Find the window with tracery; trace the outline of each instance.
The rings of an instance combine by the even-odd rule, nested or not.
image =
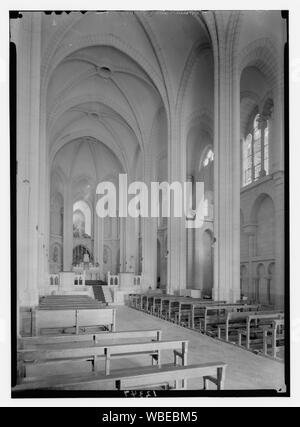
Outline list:
[[[243,173],[242,180],[242,185],[244,186],[248,185],[269,174],[269,120],[257,113],[253,122],[253,125],[243,142],[243,165],[242,169]]]

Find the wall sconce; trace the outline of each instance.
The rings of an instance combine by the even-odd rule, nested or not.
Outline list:
[[[167,250],[165,254],[165,258],[167,258],[169,255],[169,251]]]

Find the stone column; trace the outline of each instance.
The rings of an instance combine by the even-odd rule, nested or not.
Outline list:
[[[153,290],[157,287],[157,276],[156,278],[157,270],[157,218],[150,218],[142,218],[142,257],[143,258],[142,265],[143,282],[146,290],[150,285]]]
[[[214,54],[214,82],[214,192],[214,233],[216,240],[214,248],[214,279],[213,298],[217,300],[224,300],[232,302],[240,299],[240,128],[240,78],[236,53],[235,39],[239,22],[239,12],[208,12],[206,19],[211,31]]]
[[[275,288],[271,290],[273,297],[273,302],[276,308],[284,308],[285,280],[285,234],[285,217],[284,194],[284,172],[275,172],[273,176],[275,188],[275,198],[274,202],[275,208],[275,278],[274,282],[275,284]]]
[[[253,258],[255,255],[255,241],[257,226],[256,224],[245,224],[243,228],[244,233],[248,236],[248,269],[248,298],[249,296],[251,300],[252,298],[253,300],[255,292],[253,279],[254,281],[253,272]]]
[[[99,268],[100,272],[103,272],[103,231],[104,233],[103,224],[103,218],[100,218],[97,214],[96,209],[94,209],[94,261],[95,263],[99,262]]]
[[[261,132],[261,164],[260,177],[262,177],[266,176],[265,163],[264,142],[265,144],[265,130],[267,126],[267,122],[265,118],[263,117],[260,118],[260,123],[259,127]]]
[[[125,218],[121,217],[120,218],[120,262],[119,271],[122,272],[126,271],[125,270],[125,266],[126,248],[126,242],[125,223]]]
[[[272,148],[272,168],[273,172],[280,171],[284,171],[284,98],[282,82],[278,82],[278,87],[275,92],[274,106],[273,110],[272,131],[272,139],[273,140],[269,139],[270,143],[273,147]]]
[[[269,150],[269,174],[272,174],[273,172],[273,164],[274,152],[274,148],[275,148],[272,142],[273,140],[274,125],[273,118],[273,114],[272,111],[268,117],[268,132]]]
[[[178,292],[183,289],[186,289],[186,253],[187,249],[186,244],[186,222],[183,203],[182,206],[182,217],[174,217],[174,206],[173,199],[171,196],[171,214],[168,223],[168,265],[167,292],[173,294]],[[181,183],[183,189],[186,178],[186,145],[183,139],[184,130],[179,127],[183,119],[180,115],[180,111],[176,113],[171,111],[171,115],[168,138],[168,180],[169,184],[176,182]]]
[[[284,241],[285,226],[284,185],[284,162],[285,158],[284,147],[285,142],[284,127],[284,104],[283,71],[278,73],[276,86],[274,89],[274,104],[272,126],[272,135],[269,144],[273,146],[272,153],[272,167],[275,190],[274,202],[275,208],[275,289],[273,289],[274,301],[275,307],[279,308],[283,308],[284,302],[285,264]],[[283,70],[283,55],[278,57],[280,70]]]
[[[158,218],[155,217],[151,218],[151,199],[150,195],[151,187],[151,181],[155,181],[156,171],[156,163],[150,148],[144,153],[144,181],[148,188],[148,217],[142,218],[142,256],[143,260],[142,263],[143,285],[146,291],[150,286],[154,290],[157,286],[157,238]]]
[[[186,253],[187,251],[186,258],[187,263],[186,278],[186,287],[189,288],[194,288],[195,286],[194,279],[194,261],[195,257],[194,238],[196,231],[196,229],[191,228],[187,228],[186,231]],[[193,185],[193,175],[192,177],[191,175],[187,177],[187,182],[191,182]]]
[[[39,139],[40,123],[40,77],[41,55],[41,12],[34,13],[24,12],[22,19],[17,20],[13,28],[12,40],[16,42],[17,48],[17,204],[18,208],[17,215],[17,278],[20,306],[35,306],[38,302],[38,267],[39,251],[43,246],[40,241],[41,237],[39,226],[39,210],[40,206],[39,193],[39,174],[41,165],[39,155],[40,143]]]
[[[63,236],[63,271],[71,271],[72,267],[73,249],[73,213],[72,192],[71,183],[67,181],[66,185],[64,199],[64,213]]]

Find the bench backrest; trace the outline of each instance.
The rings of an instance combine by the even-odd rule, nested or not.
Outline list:
[[[39,335],[39,330],[46,328],[73,327],[84,326],[115,325],[115,309],[109,308],[103,308],[99,309],[83,309],[61,310],[62,309],[54,310],[35,310],[36,326],[36,330],[35,335]]]
[[[103,356],[107,354],[127,354],[139,352],[147,352],[181,348],[183,352],[187,352],[188,341],[169,340],[167,341],[159,341],[143,342],[145,343],[138,342],[122,344],[99,344],[80,346],[80,343],[76,346],[61,348],[51,348],[51,346],[34,350],[30,349],[24,349],[18,350],[18,354],[21,356],[23,361],[38,361],[58,359],[70,359],[84,357]]]
[[[126,331],[104,332],[92,334],[77,334],[79,335],[71,334],[63,334],[51,336],[24,337],[19,340],[19,348],[29,348],[35,346],[51,344],[59,343],[78,342],[86,341],[95,342],[100,342],[103,340],[113,339],[120,338],[118,339],[145,338],[153,338],[157,340],[161,340],[162,334],[162,330],[138,330]]]
[[[219,311],[224,310],[228,311],[233,312],[240,310],[245,311],[257,311],[260,307],[259,305],[255,305],[237,304],[225,304],[221,305],[216,305],[208,306],[206,307],[207,311]]]
[[[254,320],[273,319],[278,319],[283,318],[284,314],[285,313],[279,312],[265,312],[259,313],[259,312],[257,313],[249,313],[248,320],[250,321]]]
[[[148,367],[138,368],[131,372],[127,369],[120,372],[113,372],[108,377],[100,372],[66,375],[55,375],[55,376],[27,382],[18,385],[13,388],[13,393],[24,390],[29,390],[45,388],[46,389],[75,389],[91,389],[92,384],[97,384],[97,389],[101,389],[103,385],[111,386],[111,381],[118,381],[116,385],[118,389],[143,386],[156,383],[166,383],[177,380],[192,378],[198,378],[206,376],[215,376],[218,370],[222,370],[222,374],[220,381],[224,384],[226,366],[225,362],[215,362],[189,365],[187,366],[163,366],[158,369],[154,366]]]
[[[226,364],[222,362],[212,362],[214,363],[197,364],[185,366],[163,367],[158,370],[150,372],[143,372],[122,377],[117,381],[116,388],[120,390],[141,387],[146,385],[149,386],[153,384],[173,383],[183,379],[198,378],[205,376],[216,376],[217,369],[225,372]],[[222,371],[222,381],[220,377],[220,381],[224,382],[224,374]],[[223,388],[224,384],[218,384],[219,388]]]
[[[255,312],[251,311],[237,312],[232,312],[228,311],[226,314],[226,321],[230,322],[233,321],[247,321],[257,319],[271,319],[275,317],[276,318],[281,316],[281,314],[277,312]]]

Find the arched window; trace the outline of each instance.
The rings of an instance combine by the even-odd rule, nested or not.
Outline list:
[[[214,154],[212,150],[210,149],[209,149],[203,161],[203,167],[205,167],[209,165],[209,163],[213,161],[214,159]]]
[[[91,237],[91,210],[88,204],[84,201],[79,201],[73,204],[73,237]]]
[[[242,185],[244,186],[248,185],[269,174],[269,120],[259,114],[257,114],[254,119],[252,127],[243,142],[243,169]]]

